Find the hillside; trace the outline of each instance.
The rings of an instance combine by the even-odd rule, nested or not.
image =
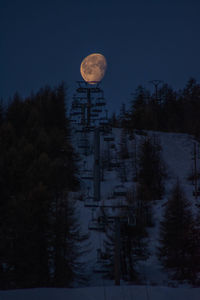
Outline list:
[[[96,286],[113,284],[113,281],[106,280],[103,275],[104,271],[102,261],[99,256],[98,251],[104,252],[104,242],[106,238],[104,230],[101,230],[103,225],[98,223],[98,218],[102,213],[102,209],[110,219],[117,215],[120,211],[121,207],[126,204],[125,193],[133,191],[136,189],[137,182],[133,180],[136,171],[136,167],[135,163],[140,142],[149,136],[151,136],[155,144],[159,143],[162,148],[161,154],[165,164],[167,173],[167,178],[165,181],[165,194],[162,200],[154,200],[153,211],[154,226],[148,229],[149,235],[147,239],[148,249],[150,255],[148,259],[139,262],[137,269],[141,276],[143,284],[147,283],[151,285],[178,285],[174,282],[171,282],[167,275],[162,269],[156,255],[156,250],[158,245],[159,231],[159,226],[162,216],[164,207],[172,187],[178,178],[185,191],[186,195],[190,201],[195,213],[195,199],[193,195],[194,186],[188,181],[188,177],[191,172],[194,163],[192,159],[193,155],[194,140],[191,136],[184,134],[167,133],[157,132],[139,132],[131,137],[127,134],[124,134],[121,129],[112,129],[112,131],[100,134],[101,164],[104,163],[104,167],[101,171],[101,199],[99,203],[95,202],[93,197],[94,193],[93,188],[93,165],[94,161],[93,142],[93,132],[88,133],[84,138],[80,135],[74,134],[74,145],[80,156],[79,164],[81,171],[81,180],[82,186],[81,195],[82,199],[78,203],[80,214],[81,225],[84,232],[90,231],[90,253],[84,258],[87,263],[86,274],[90,276],[89,285]],[[128,158],[120,158],[120,149],[122,142],[122,138],[128,149]],[[80,147],[80,142],[85,143],[86,147]],[[76,194],[75,199],[81,196]],[[106,165],[108,159],[110,164]]]
[[[95,160],[94,155],[94,132],[89,132],[83,136],[82,133],[73,132],[73,144],[79,155],[78,163],[80,170],[81,191],[72,193],[72,197],[77,200],[77,215],[80,221],[82,232],[89,233],[89,252],[81,259],[85,263],[84,276],[88,278],[87,287],[81,288],[75,285],[75,289],[35,289],[0,292],[0,299],[4,300],[11,299],[58,299],[62,300],[67,298],[71,300],[86,299],[128,299],[135,299],[140,300],[149,299],[160,300],[171,299],[194,300],[199,298],[200,289],[191,287],[186,284],[178,284],[178,282],[170,280],[167,273],[163,270],[156,256],[157,246],[158,246],[159,226],[163,213],[171,188],[178,178],[184,189],[193,209],[194,215],[196,212],[196,201],[193,195],[194,186],[188,181],[188,177],[191,172],[194,161],[193,162],[194,141],[192,137],[185,134],[181,134],[157,132],[138,132],[133,135],[124,134],[121,129],[113,129],[105,133],[100,133],[100,155],[101,165],[105,166],[100,171],[101,176],[100,185],[101,196],[98,204],[94,198],[94,173],[93,169]],[[148,259],[139,261],[137,268],[141,278],[140,286],[121,280],[121,287],[114,286],[114,280],[109,279],[104,276],[105,261],[102,263],[101,253],[105,252],[105,243],[106,235],[104,225],[101,217],[103,211],[112,224],[115,218],[127,204],[126,194],[132,192],[136,189],[137,183],[134,179],[137,171],[136,164],[140,142],[149,136],[151,136],[155,144],[160,144],[162,149],[161,154],[166,166],[167,176],[165,183],[165,194],[162,200],[153,200],[153,212],[154,226],[148,228],[148,233],[147,242],[149,254]],[[128,155],[122,158],[120,152],[121,152],[122,142],[126,144]],[[131,207],[132,215],[132,222],[134,226],[134,207]]]

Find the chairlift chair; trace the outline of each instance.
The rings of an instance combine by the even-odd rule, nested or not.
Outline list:
[[[87,145],[79,144],[78,147],[80,149],[89,149],[89,145]]]
[[[106,104],[104,97],[98,97],[95,104],[97,106],[105,106]]]
[[[99,204],[95,199],[94,197],[89,196],[85,199],[84,204],[85,205],[83,206],[88,207],[94,208],[99,206]]]
[[[82,173],[83,171],[83,175],[81,177],[82,179],[89,180],[93,180],[94,179],[93,172],[92,170],[83,170]]]
[[[101,126],[107,126],[109,124],[108,120],[104,120],[106,121],[100,121],[99,124]]]
[[[114,141],[114,137],[110,136],[105,136],[104,139],[104,141],[109,142]]]
[[[99,248],[97,250],[97,260],[94,266],[93,271],[95,273],[105,273],[107,272],[105,266],[105,265],[109,265],[110,261],[109,262],[109,257],[108,253],[104,252]]]
[[[94,220],[90,220],[88,227],[89,230],[94,230],[98,231],[105,232],[105,224],[101,222],[98,221],[98,219],[92,219]]]
[[[83,133],[84,131],[84,129],[82,128],[78,129],[76,129],[75,132],[78,133]],[[79,123],[78,125],[80,125]]]
[[[93,108],[92,113],[101,113],[103,111],[100,109],[94,109]]]
[[[124,186],[122,185],[117,185],[114,190],[114,196],[126,196],[127,192]]]
[[[193,196],[200,196],[200,186],[197,190],[196,192],[194,189],[193,193]]]
[[[71,116],[77,116],[82,114],[82,112],[73,112],[72,111]]]
[[[131,228],[132,227],[136,226],[136,219],[134,214],[133,213],[129,213],[128,216],[128,224]]]

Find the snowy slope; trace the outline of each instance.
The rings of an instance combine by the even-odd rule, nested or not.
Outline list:
[[[194,187],[187,179],[193,165],[193,138],[185,134],[166,133],[158,132],[146,132],[147,135],[152,136],[155,140],[160,140],[162,148],[162,155],[166,165],[168,176],[166,183],[166,196],[161,200],[155,200],[153,210],[155,222],[155,226],[149,229],[148,245],[151,255],[147,260],[139,264],[138,269],[143,277],[144,286],[129,286],[126,282],[121,282],[121,287],[115,287],[113,281],[103,279],[101,273],[95,273],[94,269],[98,267],[97,250],[104,248],[105,233],[103,231],[89,230],[92,221],[100,215],[101,211],[100,207],[90,207],[86,206],[88,199],[92,200],[93,192],[93,169],[94,159],[93,134],[92,132],[83,137],[80,133],[73,135],[73,142],[76,149],[80,156],[80,159],[78,163],[81,170],[80,175],[82,189],[80,193],[74,193],[73,196],[77,201],[77,214],[78,212],[82,231],[85,233],[89,232],[90,252],[81,259],[86,262],[85,271],[85,275],[89,276],[88,288],[60,289],[37,289],[10,291],[0,291],[0,300],[23,300],[28,299],[33,300],[37,299],[62,300],[66,299],[75,300],[83,299],[92,300],[104,299],[111,300],[127,300],[131,299],[144,300],[171,300],[175,299],[188,300],[195,300],[200,299],[200,289],[192,288],[188,286],[180,285],[170,281],[167,275],[162,269],[156,255],[156,249],[158,245],[159,229],[159,224],[162,217],[166,201],[172,187],[178,178],[185,190],[187,196],[193,206],[194,210],[196,201],[192,194]],[[101,184],[101,200],[99,205],[109,205],[112,203],[122,203],[125,201],[123,195],[123,190],[130,190],[135,188],[136,183],[133,183],[135,169],[134,162],[141,140],[146,139],[145,135],[136,134],[134,139],[126,137],[127,146],[130,154],[129,158],[124,161],[120,168],[116,166],[120,162],[119,155],[121,139],[122,134],[121,129],[114,129],[108,134],[101,134],[100,149],[101,147],[101,162],[107,155],[113,164],[113,167],[105,167]],[[107,213],[115,215],[118,213],[118,208],[106,208]],[[124,182],[123,178],[124,174],[120,174],[121,169],[125,170],[126,181]],[[112,137],[112,141],[106,141],[105,137]],[[120,191],[122,196],[114,196]],[[169,285],[177,287],[171,289]],[[87,145],[86,149],[82,145]],[[88,177],[89,179],[81,178]]]
[[[193,162],[193,149],[194,139],[190,136],[186,134],[167,133],[159,132],[147,132],[149,136],[155,137],[159,140],[162,147],[162,156],[165,163],[167,172],[168,174],[168,178],[165,183],[166,192],[165,197],[161,200],[155,201],[153,209],[155,223],[155,227],[149,229],[149,237],[148,241],[149,247],[151,254],[150,258],[142,264],[147,280],[148,284],[165,285],[173,285],[175,286],[179,284],[169,280],[167,274],[163,272],[159,262],[156,255],[157,248],[159,244],[158,240],[159,238],[159,224],[162,218],[163,212],[164,207],[172,187],[178,179],[183,188],[186,195],[191,204],[195,209],[195,205],[196,201],[192,194],[194,187],[187,179],[192,170]]]
[[[101,155],[101,162],[107,155],[112,163],[121,162],[121,168],[114,167],[110,168],[105,168],[103,172],[103,181],[101,181],[101,199],[99,206],[108,206],[116,204],[125,203],[124,197],[115,197],[112,195],[120,189],[128,191],[136,188],[136,183],[133,183],[135,168],[134,164],[135,154],[137,155],[138,147],[141,141],[146,138],[145,134],[153,137],[154,141],[160,141],[162,148],[162,155],[165,162],[168,175],[166,182],[166,195],[164,199],[155,201],[153,209],[155,222],[155,226],[149,229],[148,247],[151,255],[146,261],[142,262],[138,265],[138,270],[143,277],[143,281],[151,285],[167,285],[171,284],[166,273],[162,269],[156,255],[156,249],[158,245],[159,229],[159,224],[162,217],[164,206],[172,186],[178,178],[185,190],[187,196],[195,208],[195,200],[192,194],[194,188],[191,183],[187,179],[193,164],[192,158],[193,154],[193,145],[194,139],[186,134],[167,133],[157,132],[146,132],[142,134],[136,134],[132,140],[127,134],[126,141],[129,153],[129,158],[122,161],[119,158],[120,146],[122,134],[122,130],[114,128],[111,132],[105,134],[101,133],[100,143]],[[90,243],[91,245],[89,254],[84,258],[87,262],[87,266],[85,270],[87,275],[90,275],[89,286],[99,286],[103,284],[109,285],[113,283],[106,280],[102,281],[102,275],[93,272],[97,264],[97,249],[105,250],[103,246],[106,233],[94,230],[89,230],[90,234]],[[100,207],[85,207],[86,199],[93,196],[93,180],[82,179],[83,187],[82,193],[84,194],[83,201],[78,201],[80,216],[80,220],[83,231],[87,232],[93,219],[97,218],[101,213]],[[86,156],[83,149],[80,150],[77,146],[83,137],[80,135],[75,137],[75,149],[79,152],[81,159],[79,163],[81,170],[81,174],[84,174],[84,169],[93,173],[94,156],[93,149],[93,145],[94,141],[93,136],[93,131],[86,136],[88,148],[88,152]],[[117,215],[119,211],[117,208],[106,208],[106,213],[113,215]],[[122,167],[125,169],[126,177],[125,182],[120,174]],[[106,141],[107,137],[112,138],[112,141]]]
[[[155,287],[133,286],[121,286],[117,287],[111,286],[106,288],[96,287],[84,288],[70,289],[46,288],[11,291],[0,291],[0,300],[44,300],[46,299],[51,300],[134,300],[195,300],[199,300],[200,296],[200,289],[184,288],[179,288]]]

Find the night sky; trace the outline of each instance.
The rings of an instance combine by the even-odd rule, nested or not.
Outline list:
[[[26,0],[0,0],[0,96],[6,99],[17,91],[23,96],[27,96],[47,84],[53,87],[64,80],[69,88],[69,97],[74,93],[76,87],[75,80],[81,80],[80,69],[80,63],[84,57],[94,52],[101,53],[106,57],[108,65],[107,72],[102,82],[109,109],[117,112],[122,102],[129,103],[132,94],[139,83],[148,88],[152,88],[148,82],[153,79],[160,79],[169,84],[176,89],[183,87],[191,75],[200,81],[200,0],[181,1],[173,0],[148,0],[116,1],[62,0],[52,1],[36,0],[32,1]]]

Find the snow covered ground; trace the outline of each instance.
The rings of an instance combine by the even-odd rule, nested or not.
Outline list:
[[[80,300],[84,299],[91,300],[127,300],[131,299],[140,300],[174,300],[200,300],[200,289],[178,284],[169,280],[168,275],[162,269],[156,255],[156,250],[158,245],[159,227],[166,201],[172,187],[178,178],[184,189],[188,199],[195,210],[196,201],[193,195],[194,186],[188,181],[188,177],[191,172],[194,161],[192,160],[194,141],[192,137],[185,134],[154,132],[147,132],[147,134],[160,141],[162,148],[162,155],[165,162],[168,175],[166,182],[166,196],[161,200],[155,200],[153,208],[153,212],[155,221],[155,226],[149,229],[148,247],[151,254],[149,258],[139,264],[139,269],[144,279],[145,284],[140,286],[131,286],[126,283],[122,282],[120,287],[113,286],[115,282],[102,279],[102,274],[93,272],[97,263],[97,249],[103,249],[103,244],[105,237],[104,231],[89,230],[91,223],[100,213],[100,207],[89,207],[85,204],[93,197],[93,165],[94,161],[93,144],[93,132],[84,137],[80,135],[74,135],[74,142],[76,149],[80,154],[80,158],[79,165],[82,170],[80,176],[87,177],[90,179],[81,178],[82,186],[82,200],[77,200],[80,221],[82,230],[85,234],[89,231],[90,252],[82,259],[87,263],[85,269],[85,275],[90,276],[88,284],[90,287],[69,289],[50,289],[46,288],[0,292],[0,300],[28,300],[42,299],[57,300]],[[101,181],[101,200],[99,205],[108,205],[113,202],[123,202],[123,190],[128,190],[136,188],[133,179],[135,170],[134,163],[140,141],[144,139],[145,135],[136,134],[134,140],[127,137],[127,144],[130,157],[124,161],[123,168],[116,167],[119,162],[119,153],[122,134],[121,129],[114,129],[108,135],[101,135],[101,160],[107,156],[113,164],[112,168],[105,168],[103,175],[103,181]],[[114,214],[117,212],[117,208],[106,208],[108,212]],[[120,173],[124,167],[125,173],[121,174]],[[84,155],[84,151],[88,151],[88,155]],[[74,194],[74,198],[78,198],[78,194]],[[116,196],[120,191],[122,196]],[[175,289],[168,286],[176,286]],[[125,175],[126,181],[122,180]],[[89,145],[84,149],[84,145]],[[197,165],[200,163],[198,158]],[[106,140],[107,137],[111,138]]]
[[[167,274],[163,270],[157,258],[156,253],[158,244],[159,232],[159,225],[162,218],[163,210],[168,196],[173,185],[178,179],[183,187],[188,198],[195,209],[195,199],[192,194],[194,187],[187,179],[192,170],[193,162],[193,145],[194,141],[192,137],[185,134],[168,133],[158,132],[143,132],[143,134],[135,134],[135,138],[131,139],[127,135],[126,141],[130,157],[123,161],[119,159],[120,145],[122,141],[122,130],[114,128],[109,134],[101,134],[100,146],[101,150],[101,159],[108,155],[110,161],[114,163],[123,163],[126,179],[124,182],[122,174],[120,175],[121,168],[113,167],[109,169],[105,167],[103,178],[101,182],[101,201],[99,205],[111,205],[111,203],[124,203],[123,197],[112,197],[113,194],[120,190],[126,190],[135,189],[136,185],[133,180],[135,170],[134,161],[137,154],[138,148],[141,141],[146,138],[146,134],[154,139],[155,143],[159,141],[162,148],[162,156],[166,165],[166,169],[168,176],[166,183],[166,196],[161,200],[155,200],[153,210],[155,226],[149,229],[148,245],[150,256],[146,261],[139,263],[138,270],[142,274],[143,281],[150,285],[173,286],[177,284],[170,281]],[[103,245],[106,233],[94,230],[89,230],[90,236],[91,250],[85,260],[88,262],[85,271],[90,277],[89,286],[98,286],[102,285],[102,275],[98,273],[93,272],[97,263],[97,249],[103,250]],[[100,213],[99,207],[96,208],[86,207],[83,201],[79,201],[80,220],[82,228],[86,233],[93,219],[95,219]],[[87,155],[81,154],[81,158],[80,165],[83,170],[88,170],[92,171],[94,160],[94,154],[91,150],[93,148],[93,132],[87,135],[87,141],[91,152]],[[93,180],[83,180],[82,181],[85,188],[85,200],[88,196],[93,197]],[[114,214],[117,213],[117,208],[106,208],[108,213]],[[103,283],[107,286],[114,283],[108,280]],[[76,148],[80,153],[86,151]],[[75,146],[79,143],[76,138]],[[111,141],[108,141],[107,137],[111,138]]]
[[[149,236],[148,241],[149,249],[151,254],[148,260],[142,263],[143,269],[144,270],[147,282],[151,285],[165,285],[180,286],[176,282],[169,280],[167,273],[163,271],[161,266],[156,255],[156,250],[159,245],[159,225],[162,218],[163,213],[166,202],[172,188],[172,187],[178,179],[188,199],[189,200],[194,211],[196,211],[196,201],[193,195],[194,187],[190,181],[188,181],[188,177],[192,170],[194,162],[193,159],[194,143],[194,139],[190,136],[186,134],[171,133],[155,132],[147,132],[149,136],[151,136],[159,140],[162,148],[162,152],[161,153],[165,164],[168,177],[165,183],[165,197],[161,200],[155,201],[154,205],[153,210],[155,225],[154,227],[149,229]],[[197,157],[197,165],[200,163]],[[199,297],[200,300],[200,294]]]
[[[101,287],[79,288],[74,289],[44,288],[10,291],[0,291],[0,299],[3,300],[64,300],[200,300],[200,288],[178,288],[158,287],[150,286],[146,287],[142,286],[110,286],[105,288]]]

